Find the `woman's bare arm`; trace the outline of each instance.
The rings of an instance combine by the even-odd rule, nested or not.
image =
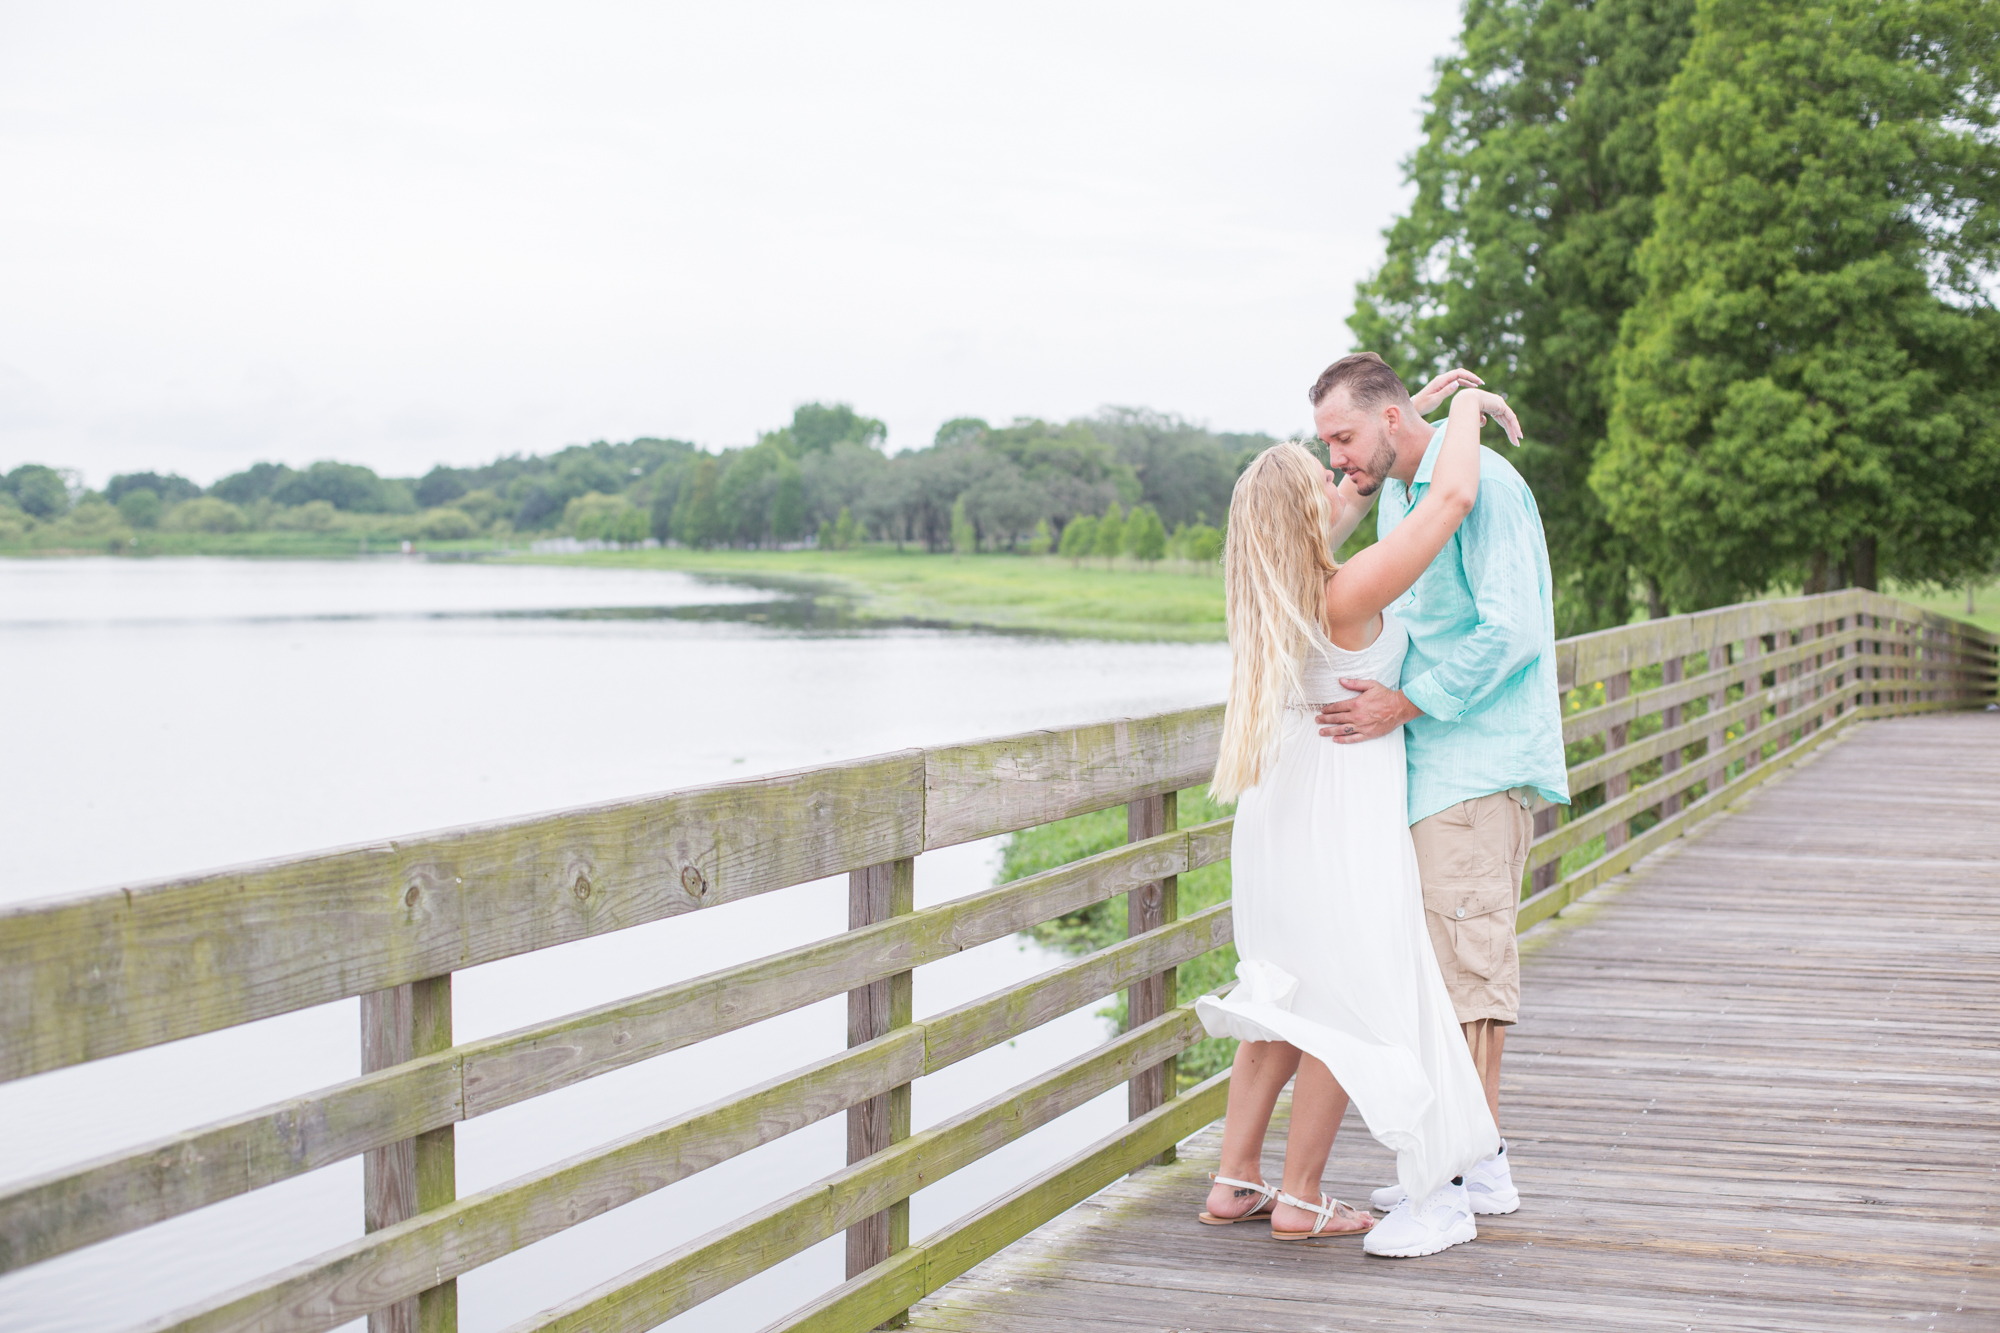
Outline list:
[[[1470,388],[1461,390],[1453,400],[1438,459],[1425,496],[1387,537],[1355,555],[1327,585],[1326,610],[1329,628],[1359,629],[1409,588],[1447,543],[1477,499],[1479,466],[1478,435],[1488,412],[1511,424],[1512,416],[1498,396]]]
[[[1329,551],[1337,551],[1354,532],[1371,509],[1375,498],[1373,494],[1363,495],[1354,481],[1330,470],[1323,470],[1323,483],[1332,509],[1332,521],[1329,533]]]

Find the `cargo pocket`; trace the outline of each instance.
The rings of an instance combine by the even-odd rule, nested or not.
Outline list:
[[[1469,799],[1421,820],[1410,829],[1422,881],[1426,884],[1446,884],[1456,881],[1495,881],[1505,872],[1501,853],[1504,846],[1496,838],[1490,811],[1482,809],[1483,801]]]
[[[1455,962],[1462,971],[1480,979],[1492,979],[1501,972],[1514,952],[1514,933],[1518,892],[1511,884],[1487,882],[1478,884],[1446,884],[1425,894],[1426,906],[1443,928],[1442,933],[1451,940]]]

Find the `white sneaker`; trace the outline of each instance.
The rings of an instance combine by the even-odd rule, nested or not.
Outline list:
[[[1406,1199],[1395,1207],[1364,1236],[1364,1252],[1379,1257],[1407,1258],[1433,1254],[1478,1237],[1465,1185],[1447,1184],[1434,1193],[1421,1207],[1414,1206]]]
[[[1504,1215],[1516,1211],[1520,1205],[1520,1197],[1512,1181],[1504,1139],[1499,1153],[1474,1165],[1464,1178],[1470,1200],[1472,1213],[1479,1215]],[[1399,1183],[1373,1190],[1370,1197],[1371,1206],[1377,1211],[1388,1212],[1404,1201],[1406,1193]]]
[[[1473,1213],[1480,1215],[1504,1215],[1516,1211],[1520,1205],[1520,1196],[1512,1181],[1505,1140],[1495,1156],[1475,1164],[1464,1178]]]

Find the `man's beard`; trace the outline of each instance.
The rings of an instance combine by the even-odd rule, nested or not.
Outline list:
[[[1384,430],[1378,438],[1375,450],[1366,468],[1355,472],[1357,493],[1365,497],[1374,495],[1386,480],[1397,459],[1396,451]]]

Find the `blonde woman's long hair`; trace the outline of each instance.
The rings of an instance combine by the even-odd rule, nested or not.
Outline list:
[[[1219,760],[1210,790],[1215,799],[1228,803],[1259,781],[1277,746],[1280,719],[1287,702],[1301,695],[1305,656],[1321,637],[1326,582],[1338,569],[1327,544],[1332,512],[1322,484],[1323,468],[1300,443],[1287,441],[1258,454],[1236,483],[1228,516],[1225,556],[1226,624],[1231,653],[1231,671]]]

